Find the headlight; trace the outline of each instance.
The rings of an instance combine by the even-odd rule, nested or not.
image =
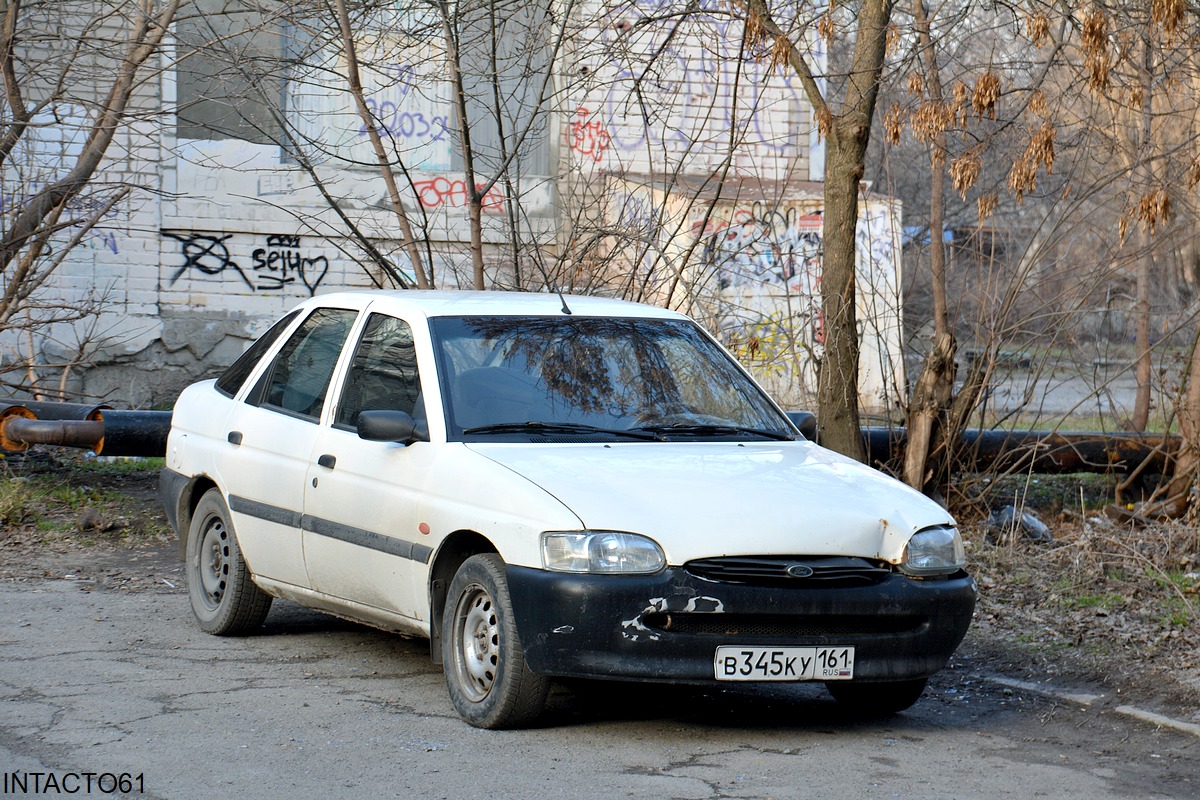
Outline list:
[[[898,568],[907,575],[920,577],[948,575],[958,571],[965,566],[965,552],[962,540],[957,530],[949,527],[938,527],[920,531],[911,537],[906,547],[904,560]]]
[[[547,532],[542,535],[543,562],[546,569],[560,572],[618,574],[644,574],[657,572],[665,566],[665,557],[660,547],[653,540],[638,534],[608,531],[588,532]]]

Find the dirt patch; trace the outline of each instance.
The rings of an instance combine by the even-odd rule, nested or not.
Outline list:
[[[1055,514],[1031,508],[1047,525],[1054,539],[1037,540],[1018,529],[1000,530],[983,520],[965,527],[970,567],[981,592],[968,647],[1004,675],[1064,685],[1107,696],[1115,703],[1133,702],[1190,722],[1200,722],[1200,561],[1196,524],[1173,523],[1141,527],[1113,522],[1102,513],[1064,509]]]
[[[73,453],[58,457],[38,453],[4,459],[0,474],[0,579],[20,582],[63,579],[79,581],[83,589],[101,588],[134,591],[178,592],[186,590],[176,540],[167,523],[157,496],[159,463],[154,460],[101,461]]]

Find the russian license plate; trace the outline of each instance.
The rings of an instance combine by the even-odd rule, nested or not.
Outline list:
[[[824,647],[771,647],[721,646],[716,649],[714,666],[716,679],[727,681],[811,681],[848,680],[853,679],[855,648],[842,646]]]

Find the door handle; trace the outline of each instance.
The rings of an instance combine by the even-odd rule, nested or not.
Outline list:
[[[227,435],[227,441],[233,445],[238,446],[242,443],[243,435],[240,431],[230,431]]]
[[[317,465],[330,469],[334,469],[336,462],[336,457],[329,454],[320,455],[317,461]]]

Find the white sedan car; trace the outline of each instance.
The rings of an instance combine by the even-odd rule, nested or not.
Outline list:
[[[541,712],[552,677],[567,676],[689,683],[823,681],[838,701],[875,712],[900,711],[918,700],[928,677],[943,666],[967,631],[976,597],[954,521],[940,506],[886,476],[804,440],[777,406],[705,331],[680,313],[608,299],[520,293],[377,291],[325,295],[305,302],[279,321],[218,379],[189,386],[175,406],[161,493],[187,565],[191,605],[201,629],[217,635],[248,634],[262,623],[275,596],[397,633],[430,637],[432,658],[443,665],[452,702],[465,721],[487,729],[525,725]]]

